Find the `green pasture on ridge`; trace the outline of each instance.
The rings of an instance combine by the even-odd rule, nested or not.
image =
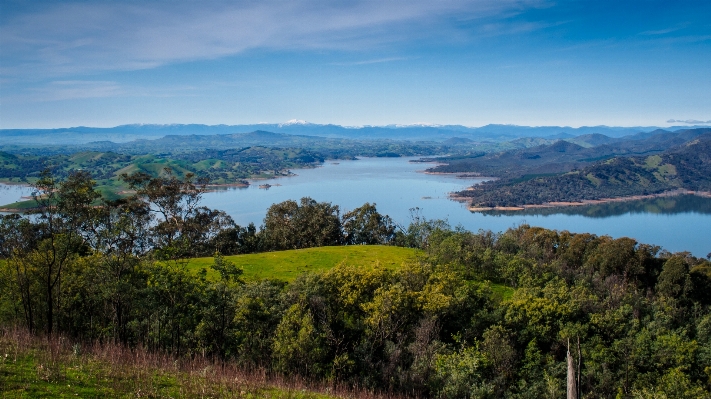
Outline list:
[[[333,246],[240,255],[226,256],[225,258],[244,270],[244,279],[251,280],[268,278],[291,281],[303,272],[318,272],[325,271],[342,263],[350,266],[371,268],[376,266],[391,269],[399,267],[406,261],[415,260],[421,251],[416,249],[381,245],[354,245],[350,246]],[[197,272],[204,268],[206,269],[210,278],[217,276],[216,272],[209,267],[214,262],[212,257],[190,259],[188,265],[190,269]]]
[[[351,246],[333,246],[229,256],[224,258],[232,262],[244,271],[243,277],[245,280],[274,279],[285,281],[293,281],[299,274],[307,272],[323,272],[343,263],[349,266],[368,268],[379,267],[390,269],[396,269],[406,262],[415,260],[423,252],[418,249],[380,245],[355,245]],[[217,273],[210,268],[214,260],[210,257],[189,259],[188,268],[196,273],[203,269],[207,271],[208,278],[217,278]],[[515,290],[502,284],[490,283],[492,291],[506,300],[511,298]]]

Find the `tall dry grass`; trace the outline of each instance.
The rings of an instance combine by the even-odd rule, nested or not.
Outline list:
[[[90,374],[95,381],[99,381],[115,391],[138,397],[162,397],[168,385],[182,397],[254,398],[258,397],[281,398],[304,398],[329,397],[360,399],[405,399],[400,395],[377,392],[336,383],[313,383],[297,377],[291,377],[270,373],[263,369],[246,370],[229,361],[224,362],[198,355],[188,358],[177,358],[169,354],[152,352],[142,347],[129,347],[111,342],[81,342],[61,335],[45,336],[33,335],[22,327],[0,327],[0,356],[6,356],[5,361],[15,361],[30,354],[37,366],[37,378],[50,382],[61,382],[71,370],[80,370]]]

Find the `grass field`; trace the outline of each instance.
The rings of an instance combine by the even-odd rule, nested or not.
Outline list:
[[[295,279],[298,275],[304,272],[319,272],[327,270],[341,263],[351,266],[371,268],[377,266],[387,268],[397,268],[404,262],[416,259],[420,251],[415,249],[390,246],[373,245],[369,246],[357,245],[353,246],[344,246],[324,247],[231,256],[224,257],[245,271],[243,277],[247,280],[270,278],[288,281]],[[204,268],[208,270],[208,277],[214,277],[218,275],[209,267],[213,262],[213,258],[197,258],[190,260],[188,267],[196,272]]]
[[[306,272],[322,272],[342,263],[351,266],[367,268],[380,267],[391,269],[397,268],[406,262],[415,260],[422,254],[421,250],[393,246],[371,245],[356,245],[354,246],[335,246],[241,255],[227,256],[225,258],[244,270],[243,279],[248,280],[255,280],[267,278],[288,281],[292,281],[300,274]],[[217,273],[209,267],[214,262],[212,257],[190,259],[188,266],[192,271],[197,272],[204,268],[207,272],[209,278],[217,278]],[[495,294],[500,295],[505,300],[510,299],[514,292],[513,288],[499,284],[491,283],[491,287]]]

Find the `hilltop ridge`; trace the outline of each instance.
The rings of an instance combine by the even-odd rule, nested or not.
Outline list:
[[[471,200],[471,205],[475,209],[505,208],[567,203],[577,203],[584,201],[642,196],[652,196],[670,192],[691,193],[711,193],[711,129],[696,129],[682,133],[665,142],[670,143],[687,138],[691,138],[662,152],[653,151],[651,155],[616,156],[550,175],[528,175],[521,178],[513,178],[509,171],[497,169],[505,178],[500,180],[487,182],[458,193],[457,196]],[[542,165],[523,167],[518,174],[540,171],[544,165],[551,169],[564,165],[555,159],[548,156]]]

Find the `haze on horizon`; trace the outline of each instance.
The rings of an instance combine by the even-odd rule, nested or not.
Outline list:
[[[0,128],[49,128],[81,125],[103,127],[137,123],[248,124],[296,119],[349,126],[428,123],[480,126],[492,123],[527,125],[569,125],[661,126],[711,123],[711,3],[704,1],[552,1],[536,0],[422,1],[263,1],[147,2],[69,1],[65,2],[4,0],[0,5]]]

